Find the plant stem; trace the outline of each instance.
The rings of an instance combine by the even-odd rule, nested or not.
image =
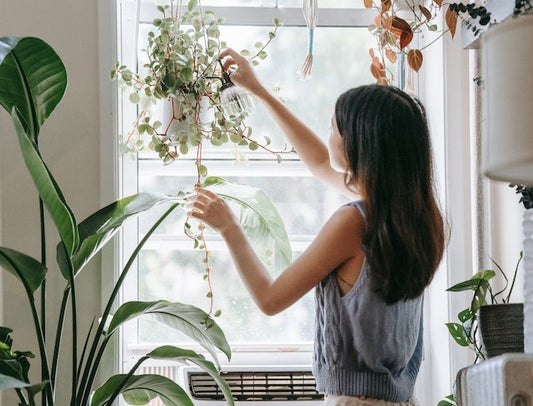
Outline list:
[[[63,330],[64,321],[70,290],[67,286],[64,291],[59,314],[56,333],[55,342],[52,361],[52,365],[50,379],[50,383],[55,389],[57,371],[57,367],[59,358],[59,354]]]
[[[523,251],[521,251],[520,254],[519,258],[516,265],[512,281],[511,286],[509,290],[508,294],[505,300],[504,301],[505,303],[509,303],[511,295],[513,291],[518,271],[519,265],[523,258]]]
[[[107,303],[97,330],[95,334],[84,371],[77,394],[77,400],[82,400],[79,404],[83,405],[87,402],[93,382],[95,376],[99,366],[99,362],[105,346],[110,337],[106,337],[99,352],[99,357],[95,360],[96,351],[97,351],[100,338],[104,333],[105,324],[110,313],[115,300],[127,275],[137,256],[144,245],[158,227],[172,212],[172,211],[182,203],[173,203],[170,207],[156,222],[150,229],[137,246],[130,256],[116,283]]]
[[[88,345],[91,333],[94,327],[95,322],[94,318],[89,328],[84,344],[81,356],[78,364],[78,368],[77,373],[76,375],[78,380],[79,380],[81,373],[83,363],[85,359],[86,352]]]
[[[76,299],[75,280],[72,264],[69,256],[67,256],[69,259],[69,276],[72,295],[72,299],[71,303],[72,309],[72,373],[72,386],[71,405],[76,406],[75,400],[77,387],[78,378],[77,374],[78,368],[77,360],[78,362],[77,343],[78,336],[77,331],[77,306]]]
[[[124,386],[131,377],[144,361],[148,359],[150,357],[145,356],[140,358],[137,362],[130,370],[123,380],[117,387],[109,399],[104,405],[105,406],[111,406],[113,402],[117,397]]]
[[[20,388],[15,388],[15,392],[16,392],[22,405],[24,405],[28,402],[25,397],[24,394]]]
[[[44,206],[42,198],[39,198],[39,208],[40,228],[41,250],[41,262],[46,268],[46,261],[47,263],[46,254],[46,231],[44,213]],[[41,284],[40,296],[41,302],[41,328],[43,336],[46,342],[46,277]],[[43,363],[41,363],[41,380],[44,381],[45,371],[44,369],[45,367]],[[43,395],[42,400],[42,405],[46,406],[46,399]],[[52,385],[52,381],[50,384]]]
[[[35,305],[34,299],[30,291],[27,291],[30,306],[35,327],[38,344],[41,358],[41,362],[43,375],[43,382],[50,381],[50,377],[49,371],[48,362],[46,351],[46,346],[39,320],[39,317],[37,309]],[[44,394],[43,399],[45,395],[47,398],[48,405],[52,406],[54,404],[53,399],[53,388],[49,382],[43,390]],[[42,403],[46,405],[46,401]]]
[[[97,373],[103,354],[108,343],[111,337],[112,336],[106,336],[103,340],[98,350],[94,359],[93,366],[91,369],[83,395],[81,405],[87,404],[93,383]]]

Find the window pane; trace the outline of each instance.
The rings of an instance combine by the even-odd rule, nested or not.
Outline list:
[[[212,282],[214,293],[215,309],[221,309],[222,315],[217,320],[231,344],[242,343],[291,343],[312,341],[312,335],[314,322],[313,303],[313,292],[308,293],[297,305],[274,317],[265,316],[259,311],[242,284],[227,253],[220,251],[211,251],[210,259],[212,267]],[[208,308],[209,302],[206,296],[207,284],[203,279],[202,254],[198,251],[177,250],[173,251],[162,251],[146,250],[141,254],[139,272],[140,300],[155,300],[163,298],[173,301],[191,304],[204,309]],[[188,338],[158,323],[142,320],[139,326],[139,342],[143,343],[169,341],[174,342],[189,342]]]
[[[227,179],[241,184],[252,185],[261,189],[270,197],[283,219],[289,235],[313,235],[317,233],[325,220],[332,214],[332,209],[340,207],[347,199],[333,192],[319,181],[312,177],[283,176],[269,177],[241,176],[242,177],[227,176],[217,173]],[[192,190],[196,177],[180,177],[154,176],[141,172],[139,188],[140,192],[146,191],[173,194],[180,190]],[[185,216],[183,210],[177,209],[173,215],[158,228],[157,234],[175,234],[182,229]],[[158,207],[140,218],[140,231],[143,235],[164,211],[167,207]],[[253,163],[249,167],[243,168],[246,172],[253,171]]]

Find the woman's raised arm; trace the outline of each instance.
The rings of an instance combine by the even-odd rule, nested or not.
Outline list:
[[[248,90],[266,105],[275,120],[285,134],[289,143],[293,146],[301,160],[314,176],[349,197],[357,197],[354,192],[346,188],[345,181],[345,174],[334,169],[331,164],[327,146],[310,128],[297,117],[270,91],[264,86],[247,59],[229,47],[220,53],[224,68],[230,73],[230,77],[233,83]]]

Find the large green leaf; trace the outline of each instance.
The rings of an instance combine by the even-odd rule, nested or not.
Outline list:
[[[155,349],[146,355],[146,357],[154,359],[175,360],[173,361],[184,362],[189,361],[197,365],[211,376],[217,384],[220,387],[228,405],[233,406],[234,404],[234,400],[229,385],[222,377],[212,362],[208,361],[201,355],[193,351],[179,348],[174,346],[166,345],[167,346],[162,346]]]
[[[261,190],[251,186],[234,183],[218,177],[207,177],[204,183],[205,187],[213,191],[230,202],[236,203],[240,209],[240,222],[252,246],[266,265],[271,265],[270,254],[274,254],[274,270],[284,270],[292,262],[292,251],[283,221],[274,205],[265,193]]]
[[[123,396],[126,402],[133,405],[144,405],[158,397],[167,406],[193,406],[191,399],[180,386],[170,379],[160,375],[151,374],[127,376],[122,374],[112,376],[99,388],[93,394],[90,405],[93,406],[101,406],[106,403],[119,385],[123,386],[120,392]]]
[[[120,199],[99,210],[80,223],[78,227],[81,242],[79,248],[72,257],[72,262],[75,276],[86,265],[117,232],[126,220],[148,210],[161,203],[176,201],[176,197],[166,195],[150,193],[140,193]],[[62,274],[66,280],[69,280],[68,262],[61,242],[57,249],[58,261]]]
[[[8,376],[24,382],[24,373],[23,366],[16,358],[10,359],[0,360],[0,376]]]
[[[12,111],[12,117],[19,140],[19,142],[24,160],[30,174],[34,182],[38,192],[53,220],[69,254],[72,255],[77,249],[79,242],[79,236],[75,218],[54,178],[44,162],[36,145],[26,132],[22,124],[18,110],[14,107]]]
[[[12,37],[1,37],[0,42],[0,84],[0,103],[10,114],[14,107],[20,112],[22,125],[34,141],[38,135],[42,125],[63,97],[67,84],[66,70],[59,56],[50,46],[40,39],[31,37],[22,38]]]
[[[160,300],[162,301],[144,302],[133,301],[125,303],[119,307],[113,316],[107,331],[108,335],[112,334],[118,327],[127,321],[143,315],[148,315],[153,319],[182,332],[194,340],[201,345],[211,354],[218,365],[216,349],[222,351],[230,360],[231,354],[231,350],[223,332],[217,324],[202,310],[194,306],[185,304]]]
[[[32,386],[31,384],[22,381],[11,376],[0,374],[0,391],[2,390],[20,388],[26,388]]]
[[[47,269],[42,263],[27,255],[11,249],[3,247],[0,247],[0,265],[5,269],[17,277],[24,285],[27,291],[34,293],[41,285],[46,276]]]

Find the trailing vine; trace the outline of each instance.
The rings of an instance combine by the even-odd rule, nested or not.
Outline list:
[[[130,131],[121,138],[121,152],[136,154],[147,149],[155,152],[162,161],[167,164],[194,151],[195,155],[196,179],[195,186],[202,184],[202,179],[208,175],[208,169],[202,159],[203,145],[207,142],[216,147],[231,143],[237,148],[246,148],[252,151],[261,149],[274,155],[280,163],[280,154],[290,152],[286,149],[275,150],[270,147],[270,139],[266,137],[261,141],[253,138],[252,129],[245,122],[248,112],[242,111],[228,115],[224,110],[221,98],[224,75],[218,56],[221,50],[226,47],[226,43],[220,40],[219,24],[223,23],[225,19],[217,17],[211,10],[204,10],[198,0],[190,0],[185,9],[179,1],[169,0],[169,4],[156,6],[162,17],[153,20],[153,29],[148,34],[147,48],[142,51],[147,60],[143,65],[144,74],[135,72],[118,62],[111,74],[111,79],[118,79],[129,94],[129,100],[138,106],[138,115]],[[192,239],[194,249],[203,250],[204,278],[208,284],[209,316],[219,316],[222,311],[214,309],[210,259],[204,232],[204,223],[192,224],[192,219],[188,217],[184,224],[184,234]],[[265,42],[258,41],[253,44],[254,51],[242,50],[241,54],[248,57],[254,66],[267,57],[266,48],[275,37],[280,23],[275,18],[273,28]],[[169,114],[161,120],[154,117],[154,110],[162,102]]]

